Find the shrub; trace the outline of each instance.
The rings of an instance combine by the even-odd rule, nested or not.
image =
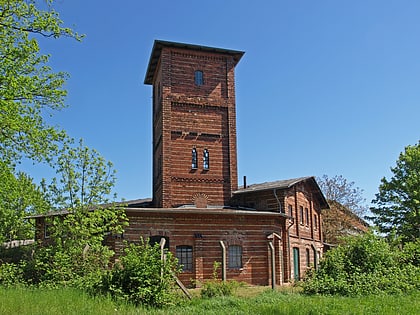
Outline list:
[[[161,307],[169,304],[173,304],[176,297],[174,288],[176,284],[174,276],[179,270],[177,261],[170,252],[165,253],[166,258],[161,261],[161,253],[159,244],[152,246],[143,241],[139,245],[131,244],[126,247],[119,263],[115,264],[114,268],[103,277],[102,282],[97,288],[100,293],[110,293],[114,298],[124,300],[139,305],[139,304],[156,307]]]
[[[213,264],[213,271],[212,275],[213,279],[208,281],[204,282],[202,289],[200,293],[202,298],[211,298],[221,296],[232,296],[234,291],[239,287],[240,283],[233,281],[221,281],[218,277],[218,270],[220,266],[220,262],[215,261]]]
[[[375,236],[372,232],[367,234],[348,239],[346,245],[341,245],[327,253],[321,262],[319,270],[308,273],[304,282],[303,281],[304,292],[311,294],[326,294],[357,295],[387,293],[391,294],[402,293],[418,290],[420,285],[420,268],[411,262],[417,259],[410,246],[404,251],[399,250],[398,247],[392,247],[382,238]],[[406,252],[410,249],[410,253]]]
[[[22,284],[23,282],[23,271],[24,265],[19,263],[20,264],[14,263],[4,263],[0,265],[0,285],[6,287],[11,287]]]

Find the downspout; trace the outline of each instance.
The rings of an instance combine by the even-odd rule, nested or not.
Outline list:
[[[289,229],[294,225],[295,221],[293,217],[291,218],[291,222],[289,222],[289,226],[286,228],[287,236],[287,251],[288,269],[288,273],[287,277],[289,282],[290,282],[291,276],[291,267],[290,250],[290,233]]]
[[[164,262],[165,264],[166,259],[164,251],[164,247],[166,243],[166,239],[162,237],[159,244],[160,245],[161,257],[162,264],[161,271],[161,280],[163,280],[163,274],[164,272],[163,267]]]
[[[279,206],[279,212],[282,212],[282,206],[280,201],[277,195],[277,192],[276,194],[277,189],[273,189],[273,193],[276,199]]]
[[[226,247],[223,241],[219,241],[219,243],[222,249],[222,281],[226,281]]]
[[[275,263],[275,249],[272,241],[270,241],[269,244],[271,255],[271,286],[274,291],[276,284],[275,270],[276,272]]]

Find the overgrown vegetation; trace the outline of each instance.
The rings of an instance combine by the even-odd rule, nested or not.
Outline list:
[[[396,237],[405,242],[412,242],[420,239],[420,144],[420,140],[417,144],[407,146],[403,152],[401,152],[395,166],[391,168],[392,176],[390,179],[382,178],[379,190],[372,202],[375,206],[371,208],[372,216],[369,218],[377,225],[381,232],[387,234],[391,241]]]
[[[346,243],[326,253],[317,271],[310,272],[303,283],[304,291],[308,294],[327,294],[357,296],[372,294],[397,294],[413,292],[420,290],[420,266],[419,262],[420,242],[410,243],[404,245],[390,245],[386,240],[371,233],[347,239]]]
[[[175,303],[178,300],[175,292],[175,282],[174,277],[179,270],[177,261],[170,252],[165,252],[163,259],[159,244],[152,246],[147,242],[141,240],[140,244],[130,244],[125,248],[124,253],[119,262],[115,264],[113,269],[105,273],[102,277],[101,283],[95,289],[95,291],[103,294],[109,294],[116,299],[137,305],[146,305],[156,307],[161,307]]]
[[[420,314],[420,293],[389,296],[377,296],[345,297],[314,295],[309,296],[285,291],[280,292],[269,290],[262,291],[258,288],[258,293],[241,297],[234,296],[205,299],[196,298],[189,302],[161,309],[138,307],[131,304],[119,303],[109,297],[93,297],[79,290],[69,288],[55,290],[16,288],[5,289],[0,287],[0,314],[44,315],[77,314],[91,315],[138,314],[158,315],[169,314],[221,315],[228,314],[288,314],[292,315],[321,314],[340,315],[344,314],[363,315],[393,315],[397,314],[412,315]],[[253,293],[254,288],[240,288]]]
[[[240,283],[233,281],[223,281],[218,278],[218,270],[221,264],[221,263],[214,260],[213,267],[212,279],[204,282],[201,291],[201,297],[206,298],[210,298],[228,296],[232,296],[234,292],[240,285]]]

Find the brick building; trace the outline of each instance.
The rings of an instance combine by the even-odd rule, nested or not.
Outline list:
[[[308,267],[316,265],[323,247],[321,210],[329,207],[313,176],[252,185],[238,188],[236,134],[235,67],[244,53],[239,51],[162,41],[155,41],[146,73],[145,84],[153,86],[153,199],[129,201],[126,210],[130,222],[124,233],[124,240],[137,241],[142,237],[158,243],[164,237],[168,249],[176,255],[184,269],[179,277],[184,283],[201,282],[212,277],[214,261],[222,263],[219,276],[258,285],[282,284],[301,278]],[[113,245],[117,250],[123,244],[121,239],[113,239]]]
[[[153,199],[140,204],[135,202],[126,210],[131,224],[126,230],[124,237],[133,241],[141,236],[156,240],[164,236],[169,249],[178,257],[184,269],[180,279],[188,283],[192,279],[199,281],[211,278],[214,261],[224,262],[226,278],[247,282],[251,284],[268,285],[273,279],[279,284],[301,277],[309,266],[315,265],[322,250],[321,209],[329,207],[313,176],[248,186],[238,189],[236,134],[235,67],[245,53],[238,51],[155,40],[144,82],[153,87]]]

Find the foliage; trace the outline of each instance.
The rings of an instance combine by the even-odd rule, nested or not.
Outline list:
[[[323,175],[321,178],[317,178],[317,181],[327,200],[335,201],[348,209],[355,214],[359,216],[363,215],[367,210],[366,201],[363,195],[363,190],[358,187],[354,187],[355,183],[347,181],[342,175],[337,175],[333,177],[328,177],[327,175]]]
[[[3,263],[1,264],[0,265],[0,285],[4,287],[12,287],[20,284],[24,282],[23,267],[22,263],[18,264],[14,263]]]
[[[321,177],[316,179],[329,203],[330,207],[322,212],[323,220],[323,238],[325,242],[333,244],[338,244],[342,242],[342,238],[350,235],[354,235],[367,230],[367,224],[359,217],[366,213],[367,209],[363,195],[363,190],[354,186],[355,182],[349,182],[342,176],[328,177],[326,174]]]
[[[410,145],[406,147],[404,152],[400,153],[399,158],[396,162],[396,166],[391,168],[393,176],[388,180],[384,177],[381,181],[378,192],[372,202],[377,206],[370,208],[373,215],[369,218],[379,227],[380,231],[389,235],[395,234],[398,237],[402,237],[404,241],[412,241],[420,238],[420,145],[420,141],[415,145]]]
[[[357,237],[348,238],[345,245],[341,245],[327,252],[321,262],[320,267],[317,271],[311,271],[307,276],[303,284],[305,292],[311,294],[317,293],[322,294],[359,295],[385,293],[391,294],[400,293],[404,293],[420,289],[420,266],[409,262],[413,260],[407,257],[407,253],[389,245],[385,239],[376,236],[372,233],[368,233]]]
[[[109,297],[93,297],[81,291],[68,288],[55,290],[35,289],[29,289],[20,287],[4,289],[0,287],[0,314],[18,314],[49,315],[65,314],[108,315],[119,314],[123,315],[136,314],[158,315],[179,314],[204,314],[208,315],[239,314],[322,314],[338,315],[345,314],[362,315],[367,314],[374,315],[419,314],[420,306],[420,292],[409,294],[392,296],[380,295],[371,295],[356,297],[344,297],[313,295],[309,296],[294,293],[285,294],[270,290],[265,291],[256,296],[241,298],[233,296],[210,299],[195,299],[190,302],[161,309],[138,306],[122,303],[117,303]]]
[[[64,132],[46,122],[43,114],[63,108],[66,91],[62,88],[68,74],[61,72],[53,72],[48,65],[49,56],[40,53],[37,36],[58,38],[64,36],[80,39],[81,37],[70,29],[63,26],[58,14],[52,7],[53,1],[49,0],[45,1],[45,9],[41,9],[39,2],[32,0],[0,0],[0,131],[0,160],[17,161],[23,156],[40,161],[45,160],[49,161],[58,141],[63,138]]]
[[[102,285],[98,287],[98,291],[104,293],[109,293],[115,298],[136,304],[157,307],[161,307],[174,303],[175,295],[174,291],[175,281],[174,275],[180,270],[177,261],[170,252],[166,252],[163,261],[161,258],[161,251],[158,243],[152,246],[142,240],[140,244],[130,244],[126,247],[119,263],[116,263],[113,269],[102,279]]]
[[[42,193],[29,176],[19,171],[15,176],[13,168],[4,161],[0,161],[0,243],[20,239],[27,239],[33,237],[33,226],[27,221],[23,219],[26,216],[36,213],[44,212],[48,205],[45,201]]]
[[[34,267],[37,275],[34,282],[40,282],[51,285],[67,285],[87,287],[91,287],[99,281],[103,273],[107,268],[113,253],[105,244],[106,238],[121,234],[126,223],[126,218],[124,210],[121,204],[109,203],[109,196],[115,181],[115,173],[112,169],[112,164],[105,161],[95,150],[87,149],[81,140],[78,147],[64,146],[57,159],[57,174],[62,177],[53,179],[51,184],[47,185],[43,183],[45,194],[52,206],[64,208],[57,213],[52,212],[44,218],[50,232],[51,244],[46,247],[42,246],[36,250]]]
[[[45,203],[38,188],[34,185],[30,176],[17,171],[17,166],[24,158],[39,162],[43,161],[50,162],[55,154],[59,143],[65,138],[65,132],[47,123],[45,116],[64,108],[64,100],[66,92],[63,88],[67,74],[63,72],[55,72],[48,66],[49,56],[41,53],[38,42],[38,38],[48,38],[71,37],[78,40],[82,37],[64,26],[53,6],[53,0],[46,0],[43,5],[41,1],[29,0],[0,0],[0,176],[2,180],[0,184],[0,241],[18,239],[27,237],[31,227],[22,218],[28,215],[45,211]]]
[[[211,298],[223,296],[232,296],[234,291],[240,286],[240,283],[233,281],[221,281],[218,277],[218,270],[221,264],[220,262],[214,261],[213,266],[213,279],[208,281],[204,282],[202,289],[200,293],[202,298]]]

